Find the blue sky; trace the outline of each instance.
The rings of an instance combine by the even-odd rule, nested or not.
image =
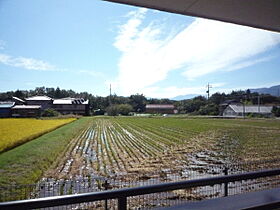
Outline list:
[[[258,29],[210,20],[179,15],[112,3],[96,0],[68,1],[20,0],[1,0],[0,5],[0,92],[19,89],[24,90],[42,86],[49,87],[57,87],[79,91],[87,91],[95,95],[107,96],[109,91],[109,84],[112,84],[113,92],[117,94],[126,96],[137,93],[143,93],[146,97],[171,98],[179,95],[196,94],[205,94],[207,82],[213,85],[212,92],[227,92],[240,89],[263,87],[267,87],[280,84],[280,33],[271,32]]]

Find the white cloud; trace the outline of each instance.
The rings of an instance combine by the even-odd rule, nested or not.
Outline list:
[[[237,64],[235,64],[231,66],[227,69],[225,70],[228,71],[232,71],[244,68],[250,66],[257,64],[257,63],[266,62],[276,57],[274,56],[269,56],[262,58],[253,60],[245,61],[246,62],[241,62]]]
[[[49,71],[60,71],[62,70],[55,67],[55,66],[50,64],[47,62],[40,60],[35,59],[33,58],[17,57],[13,57],[9,55],[4,54],[0,54],[0,63],[10,66],[19,67],[30,70]]]
[[[206,87],[204,86],[200,86],[188,88],[179,88],[175,86],[166,87],[164,88],[158,86],[155,86],[151,87],[143,88],[141,94],[142,92],[145,96],[155,98],[172,98],[177,96],[180,95],[194,94],[205,95]]]
[[[276,33],[222,22],[197,18],[186,28],[174,34],[174,30],[172,27],[162,24],[158,25],[154,22],[147,25],[143,23],[146,14],[146,10],[138,10],[129,14],[129,18],[127,22],[120,27],[119,33],[116,38],[114,45],[122,54],[118,64],[119,74],[116,82],[117,82],[120,88],[120,94],[127,95],[138,92],[142,93],[146,90],[155,91],[154,85],[158,82],[166,79],[168,75],[171,71],[180,69],[185,77],[190,80],[218,71],[232,71],[253,65],[260,62],[264,62],[272,58],[255,58],[280,43],[280,35]],[[173,87],[171,88],[161,88],[161,92],[168,91],[178,91],[178,96],[183,92],[191,89],[184,89]],[[164,37],[163,35],[166,34],[166,29],[171,32]]]
[[[196,94],[201,95],[205,95],[206,93],[206,85],[202,86],[198,86],[181,88],[175,86],[163,87],[155,86],[143,88],[141,93],[148,97],[159,98],[171,98],[175,97],[179,95]],[[226,85],[226,83],[214,83],[210,85],[212,86],[210,87],[215,88],[215,92],[216,92]]]

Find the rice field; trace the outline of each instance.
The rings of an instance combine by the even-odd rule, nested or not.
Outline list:
[[[115,176],[123,176],[132,177],[136,174],[145,174],[158,171],[166,170],[179,171],[191,164],[196,164],[194,158],[199,154],[205,156],[211,163],[216,164],[231,163],[255,160],[269,159],[278,157],[280,146],[280,123],[276,120],[232,120],[210,119],[168,118],[115,117],[115,118],[98,117],[92,119],[91,123],[71,141],[64,156],[56,166],[46,172],[45,176],[55,178],[71,178],[84,177],[90,175],[94,175],[110,177]]]
[[[46,120],[34,119],[0,119],[0,153],[6,151],[24,143],[25,143],[35,138],[53,130],[61,126],[69,123],[77,119],[73,118],[70,118],[68,119],[50,119]]]
[[[279,159],[275,163],[275,158],[279,158],[280,141],[280,120],[266,119],[219,119],[172,117],[85,117],[29,142],[8,151],[0,153],[0,188],[4,189],[0,195],[0,200],[8,200],[43,197],[104,190],[104,180],[109,180],[109,189],[113,189],[182,180],[220,175],[224,175],[224,168],[230,166],[229,173],[233,174],[253,170],[279,166]],[[186,198],[197,199],[210,198],[223,195],[223,189],[198,188],[187,192],[179,191],[173,192],[162,198],[162,202],[171,202]],[[241,186],[229,185],[229,192],[233,194],[252,191],[251,187],[258,189],[264,189],[277,183],[272,181],[262,183],[251,182]],[[158,196],[153,198],[147,198],[148,206],[153,202],[158,202]],[[11,184],[17,184],[22,187],[8,188]],[[135,206],[139,207],[139,203],[135,202]],[[32,185],[25,184],[37,183]]]

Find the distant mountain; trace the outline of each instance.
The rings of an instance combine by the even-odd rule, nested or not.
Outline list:
[[[178,101],[187,99],[191,99],[197,96],[200,96],[197,94],[189,94],[187,95],[181,95],[171,98],[171,100],[177,100]]]
[[[280,96],[280,85],[276,85],[278,86],[273,86],[268,88],[264,88],[250,89],[251,92],[256,92],[262,94],[269,94],[275,96]]]

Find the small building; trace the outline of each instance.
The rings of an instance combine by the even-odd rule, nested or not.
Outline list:
[[[261,115],[266,117],[270,117],[273,115],[271,111],[272,111],[272,106],[267,106],[249,105],[233,105],[229,104],[223,112],[223,116],[228,117],[236,117],[250,114]]]
[[[89,101],[81,98],[64,98],[62,99],[55,99],[53,102],[52,108],[61,113],[62,114],[70,114],[85,115],[89,115]]]
[[[146,107],[146,113],[157,114],[157,113],[164,114],[172,114],[176,113],[175,106],[170,104],[147,104]]]
[[[40,117],[41,113],[41,106],[39,105],[17,105],[11,108],[12,113],[12,117]]]
[[[225,100],[223,103],[219,104],[219,115],[222,116],[225,109],[230,105],[243,105],[237,100]]]
[[[4,102],[0,102],[0,118],[6,118],[11,117],[11,109],[15,104],[15,102],[8,102],[8,101],[6,102],[2,101]]]
[[[40,105],[42,110],[49,109],[47,108],[52,108],[53,100],[53,99],[47,96],[35,96],[27,98],[25,100],[26,105]]]

